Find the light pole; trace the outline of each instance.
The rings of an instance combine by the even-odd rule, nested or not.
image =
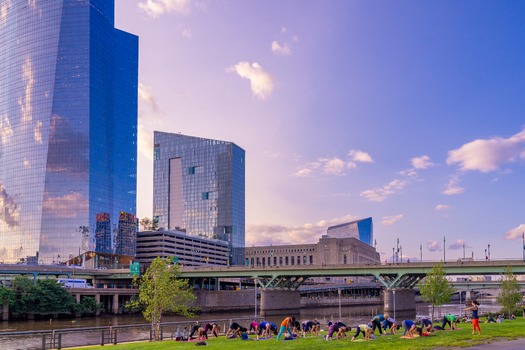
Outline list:
[[[491,259],[490,248],[490,244],[488,244],[488,258],[489,262]]]
[[[422,262],[422,244],[420,244],[420,262]]]
[[[444,235],[443,240],[443,244],[444,242],[443,248],[443,252],[444,256],[443,261],[445,264],[446,260],[446,240]]]
[[[488,260],[487,250],[485,247],[485,259]]]
[[[523,251],[523,261],[525,261],[525,232],[523,232],[522,235]],[[524,316],[525,318],[525,314],[524,312]]]
[[[254,298],[254,305],[255,313],[254,311],[255,321],[257,318],[257,280],[258,279],[254,278],[254,291],[255,289]]]
[[[396,262],[395,261],[395,249],[393,246],[392,250],[393,248],[392,263]],[[525,245],[524,247],[524,261],[525,259]]]
[[[341,290],[339,287],[338,291],[339,303],[339,319],[340,321],[342,317],[341,312]]]
[[[393,289],[393,303],[394,315],[394,319],[396,319],[396,291],[397,290]]]
[[[465,242],[463,242],[463,259],[465,259]]]

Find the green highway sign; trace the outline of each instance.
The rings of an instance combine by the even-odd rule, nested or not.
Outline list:
[[[139,276],[140,274],[140,264],[137,262],[135,262],[130,265],[130,274],[133,276]]]

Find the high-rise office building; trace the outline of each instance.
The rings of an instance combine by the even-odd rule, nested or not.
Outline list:
[[[131,231],[135,229],[136,191],[138,50],[138,37],[114,28],[114,0],[67,0],[39,1],[0,0],[0,261],[7,262],[50,263],[54,260],[61,261],[88,251],[133,255],[135,242]]]
[[[153,215],[159,227],[169,230],[181,230],[190,235],[222,240],[230,243],[230,264],[244,264],[245,230],[245,151],[233,143],[229,142],[155,131],[154,136],[154,180]]]
[[[327,236],[333,238],[347,238],[352,237],[356,238],[365,243],[371,246],[374,244],[373,231],[373,225],[372,218],[371,217],[363,219],[328,227],[327,232]]]

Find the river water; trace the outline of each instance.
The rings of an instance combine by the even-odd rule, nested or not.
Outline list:
[[[52,330],[68,328],[75,328],[128,325],[133,324],[142,324],[149,323],[140,315],[121,315],[115,316],[109,315],[107,316],[63,319],[17,320],[0,322],[0,332],[30,331],[43,330]],[[299,316],[301,320],[308,319],[312,320],[316,319],[321,322],[339,320],[350,325],[358,324],[368,320],[376,314],[383,312],[381,305],[366,306],[352,305],[339,307],[327,307],[302,309]],[[239,318],[253,318],[256,310],[252,312],[218,313],[209,314],[205,313],[196,316],[191,320],[213,320],[217,319],[232,320]],[[435,317],[440,317],[444,314],[451,313],[458,315],[464,315],[464,303],[457,302],[437,307],[435,311]],[[489,312],[496,313],[500,310],[500,306],[494,298],[477,299],[481,302],[480,315]],[[416,316],[431,315],[431,308],[429,304],[423,303],[416,303]],[[175,316],[164,316],[162,322],[172,322],[187,321],[187,318]],[[281,320],[282,316],[268,317],[268,320],[276,323]]]

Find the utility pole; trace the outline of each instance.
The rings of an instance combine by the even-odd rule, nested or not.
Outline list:
[[[420,244],[420,262],[422,262],[422,244]]]
[[[445,236],[443,238],[443,255],[444,253],[443,263],[447,262],[446,261],[446,243],[445,245],[446,241]]]

